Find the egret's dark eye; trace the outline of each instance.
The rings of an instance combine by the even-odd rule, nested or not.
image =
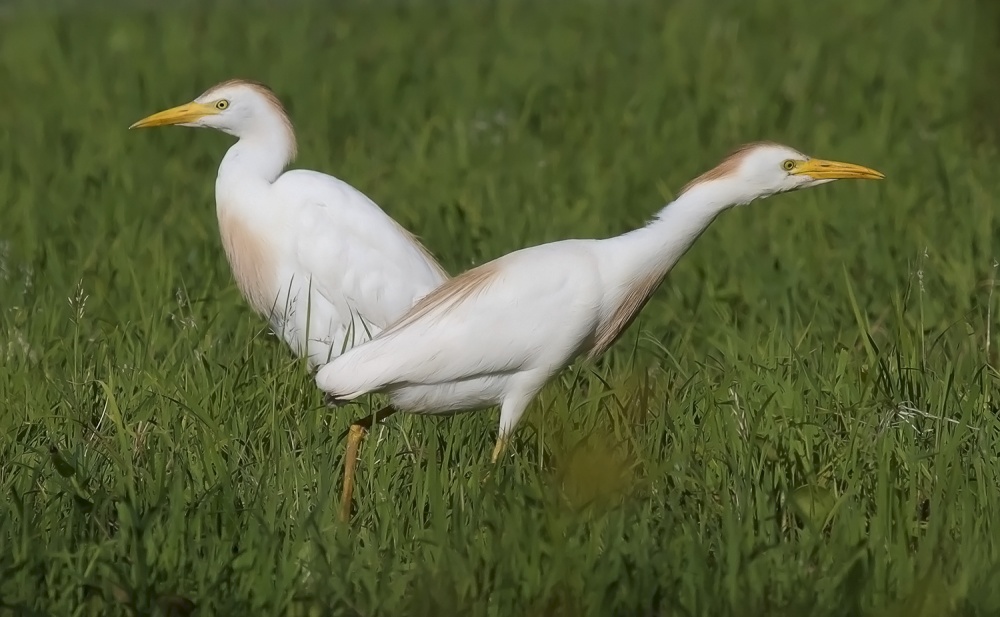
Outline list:
[[[229,101],[222,99],[224,100],[219,100],[215,105],[215,107],[219,110],[223,110],[227,109],[229,105]]]
[[[790,159],[786,160],[782,164],[782,168],[787,171],[793,170],[796,166],[796,161]]]

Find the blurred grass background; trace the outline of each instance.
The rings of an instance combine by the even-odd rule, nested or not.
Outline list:
[[[998,511],[997,238],[997,13],[989,2],[846,0],[837,3],[640,1],[424,2],[289,2],[12,6],[0,9],[0,268],[0,615],[761,615],[994,615],[1000,612]],[[809,153],[872,166],[888,174],[884,183],[841,183],[736,209],[719,219],[680,263],[623,340],[600,361],[567,369],[533,404],[501,466],[488,463],[498,418],[495,410],[448,419],[396,417],[373,432],[362,453],[355,519],[349,527],[336,522],[344,428],[380,400],[333,411],[324,407],[310,377],[246,307],[231,280],[217,237],[212,188],[229,136],[177,127],[129,134],[129,124],[233,76],[264,80],[283,98],[299,131],[300,166],[330,172],[359,188],[419,236],[453,273],[532,243],[616,234],[643,223],[685,183],[739,143],[761,138],[782,141]]]

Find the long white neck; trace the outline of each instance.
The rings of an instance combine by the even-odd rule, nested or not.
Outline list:
[[[227,152],[220,166],[217,184],[217,189],[230,182],[245,182],[252,179],[272,183],[279,177],[296,153],[296,141],[292,127],[288,119],[281,111],[268,107],[257,110],[252,122],[231,133],[240,139]]]
[[[660,211],[654,219],[644,227],[614,238],[597,241],[600,270],[607,291],[601,307],[601,318],[589,352],[592,358],[608,349],[637,315],[670,270],[718,215],[730,206],[740,203],[747,203],[745,186],[725,178],[697,182]]]
[[[623,284],[633,281],[665,276],[721,212],[734,205],[746,202],[746,186],[729,178],[721,178],[694,185],[665,207],[645,226],[620,236],[603,241],[607,248],[606,257],[609,274]]]

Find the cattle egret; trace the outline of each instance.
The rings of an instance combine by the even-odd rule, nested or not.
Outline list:
[[[296,138],[289,117],[273,91],[260,83],[232,79],[212,87],[192,102],[151,115],[133,124],[130,129],[168,125],[215,128],[239,139],[222,159],[215,185],[217,214],[222,244],[237,285],[253,310],[264,317],[297,356],[306,356],[310,371],[384,329],[413,306],[414,302],[446,280],[447,275],[421,243],[362,193],[337,178],[311,170],[284,170],[297,154]]]
[[[382,417],[399,410],[421,414],[451,414],[500,405],[499,433],[492,457],[495,462],[529,403],[549,379],[583,353],[592,359],[607,350],[631,323],[670,270],[718,215],[729,208],[779,193],[820,185],[839,179],[882,179],[882,173],[856,165],[811,158],[787,146],[759,141],[738,148],[714,168],[692,181],[646,226],[613,238],[564,240],[515,251],[452,278],[420,300],[412,309],[371,341],[356,347],[319,369],[315,381],[333,403],[349,401],[367,393],[386,392],[392,402]],[[344,478],[342,516],[349,514],[353,478]],[[365,431],[352,427],[348,447],[348,457],[354,456]],[[354,462],[348,459],[345,468],[353,472]]]

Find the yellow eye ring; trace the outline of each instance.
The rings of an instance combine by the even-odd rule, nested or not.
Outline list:
[[[229,102],[226,100],[219,100],[215,105],[215,107],[219,110],[224,110],[229,107]]]
[[[787,171],[792,171],[796,166],[796,162],[790,159],[786,160],[782,163],[782,168]]]

